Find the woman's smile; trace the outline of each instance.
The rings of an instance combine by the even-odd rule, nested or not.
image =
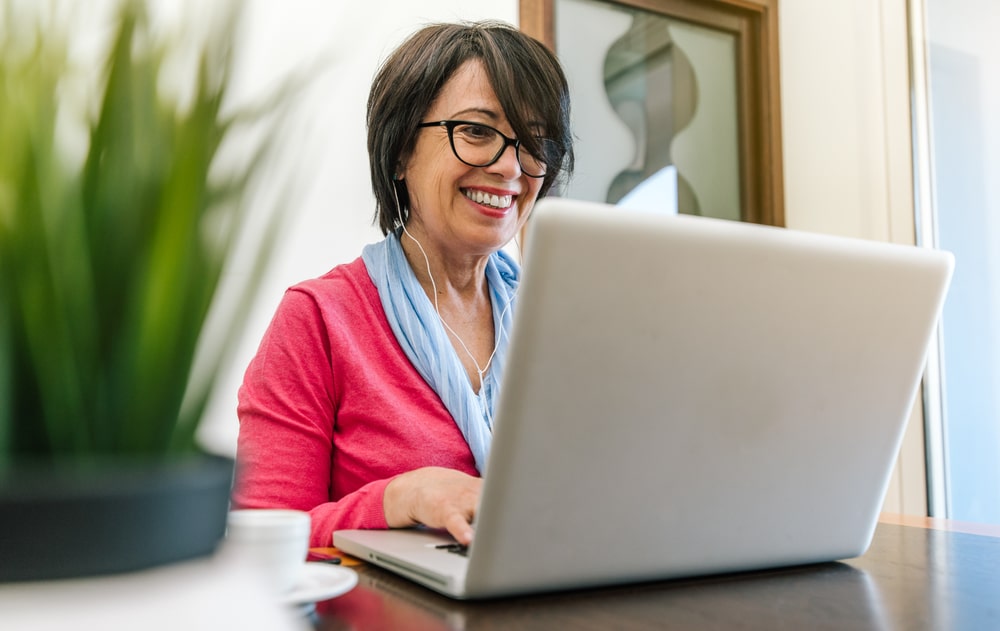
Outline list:
[[[505,210],[511,207],[514,195],[505,193],[491,193],[482,189],[465,188],[461,191],[467,198],[481,205],[487,206],[493,209]]]

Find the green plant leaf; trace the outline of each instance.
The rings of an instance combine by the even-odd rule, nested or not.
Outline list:
[[[194,449],[196,430],[222,361],[234,343],[255,290],[255,281],[269,260],[279,215],[269,207],[255,265],[257,269],[236,292],[231,324],[201,371],[193,372],[199,346],[226,265],[245,231],[251,192],[267,174],[263,168],[274,151],[291,91],[287,83],[264,101],[232,115],[221,114],[230,80],[239,4],[229,4],[229,15],[201,46],[192,99],[182,107],[159,90],[164,62],[177,42],[154,39],[144,3],[125,1],[118,8],[118,26],[108,48],[97,114],[90,124],[87,154],[77,166],[60,152],[57,131],[61,84],[75,72],[66,56],[68,33],[41,23],[30,43],[14,35],[16,16],[8,17],[0,28],[0,162],[0,464],[15,458],[88,459],[105,455],[163,456]],[[249,123],[265,128],[244,162],[220,175],[215,169],[221,147],[236,129]]]

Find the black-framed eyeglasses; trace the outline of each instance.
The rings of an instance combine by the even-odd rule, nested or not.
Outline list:
[[[446,128],[454,155],[463,163],[475,167],[487,167],[498,161],[508,146],[513,146],[522,172],[530,177],[538,178],[546,176],[548,165],[558,154],[558,144],[551,139],[542,137],[536,138],[542,156],[537,156],[527,151],[521,152],[521,140],[508,137],[498,130],[483,123],[460,120],[442,120],[418,124],[417,128],[438,127]]]

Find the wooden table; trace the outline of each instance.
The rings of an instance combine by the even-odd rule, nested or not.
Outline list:
[[[868,553],[857,559],[779,570],[478,602],[456,602],[371,565],[358,562],[354,567],[360,574],[359,586],[344,596],[318,604],[312,620],[316,630],[412,629],[426,631],[453,629],[594,629],[1000,629],[1000,528],[883,514]]]

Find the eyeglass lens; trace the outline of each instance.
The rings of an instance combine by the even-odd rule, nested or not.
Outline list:
[[[478,167],[489,166],[498,160],[507,147],[517,141],[507,138],[499,131],[486,125],[469,123],[459,123],[449,127],[452,146],[457,157],[464,163]],[[526,175],[537,177],[545,175],[547,168],[546,161],[517,146],[516,150],[521,169]],[[549,139],[539,139],[544,151],[553,142]]]

